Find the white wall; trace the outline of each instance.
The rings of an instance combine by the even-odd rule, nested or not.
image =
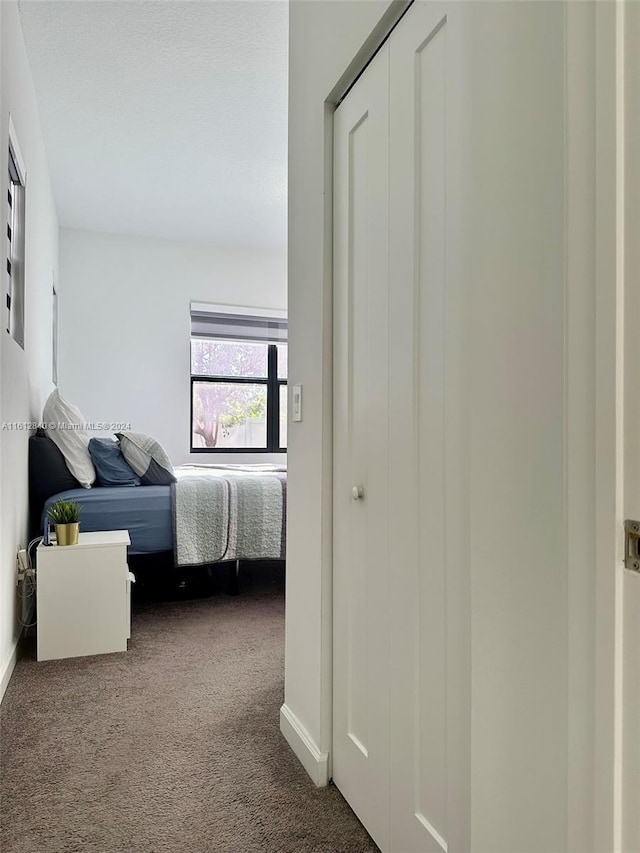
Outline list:
[[[174,464],[204,460],[201,454],[189,454],[190,426],[190,401],[189,306],[191,301],[220,303],[279,309],[286,309],[286,252],[205,246],[68,229],[60,229],[60,261],[62,282],[59,298],[60,318],[60,393],[80,408],[87,421],[130,422],[132,431],[150,434],[162,443]],[[242,461],[282,459],[278,456],[242,454]],[[233,457],[224,453],[204,457],[205,461],[223,461]]]
[[[2,423],[38,421],[41,416],[43,403],[52,387],[51,374],[52,282],[58,278],[58,225],[34,92],[16,2],[4,2],[0,4],[2,57],[1,74],[0,168],[4,198],[6,194],[9,114],[14,125],[26,172],[25,346],[24,351],[6,332],[6,315],[4,305],[5,275],[2,276],[3,286],[0,354],[1,368],[0,409]],[[12,663],[19,632],[16,616],[15,554],[18,544],[26,545],[28,497],[28,432],[3,430],[0,435],[0,685],[5,681]]]
[[[325,102],[376,25],[392,5],[386,0],[358,0],[342,2],[320,0],[294,0],[290,3],[289,166],[289,383],[303,383],[304,416],[301,423],[290,423],[288,437],[288,506],[285,717],[283,731],[299,754],[301,740],[307,740],[322,762],[331,745],[331,673],[329,669],[331,650],[331,304],[330,258],[325,255],[325,234],[332,221],[326,218],[330,205],[331,163],[325,161]],[[327,781],[325,767],[315,781]]]

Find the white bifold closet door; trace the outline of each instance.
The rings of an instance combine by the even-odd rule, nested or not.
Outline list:
[[[466,299],[464,211],[470,207],[471,188],[464,175],[466,83],[464,40],[464,3],[427,3],[414,6],[390,40],[390,377],[390,482],[389,505],[391,560],[387,571],[392,577],[389,687],[391,699],[391,851],[413,853],[468,849],[470,676],[469,638],[468,385],[465,353],[468,339]]]
[[[337,110],[334,128],[334,727],[333,779],[383,852],[416,853],[466,848],[469,816],[468,510],[465,346],[467,313],[458,270],[464,261],[461,215],[468,191],[462,171],[464,92],[463,30],[456,4],[430,3],[413,7]]]
[[[389,49],[383,47],[335,115],[334,348],[334,624],[334,732],[333,779],[382,850],[389,850],[389,596],[392,580],[389,574],[389,366],[388,341],[389,278]]]

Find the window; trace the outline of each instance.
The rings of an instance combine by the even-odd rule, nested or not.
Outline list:
[[[15,152],[14,146],[10,142],[8,159],[7,234],[7,291],[6,296],[7,318],[7,330],[20,346],[24,348],[24,270],[25,248],[25,186],[24,173],[19,166],[19,159]]]
[[[209,310],[191,306],[191,452],[285,452],[287,444],[287,320],[273,312],[262,312],[258,315],[243,313],[243,309]]]

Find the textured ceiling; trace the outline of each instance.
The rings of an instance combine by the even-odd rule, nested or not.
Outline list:
[[[288,5],[282,0],[224,0],[150,2],[85,0],[23,0],[19,8],[33,76],[61,226],[199,242],[282,247],[286,239]]]

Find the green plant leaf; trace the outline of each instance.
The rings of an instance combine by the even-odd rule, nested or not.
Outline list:
[[[80,519],[81,508],[74,500],[59,500],[52,504],[47,511],[48,516],[52,523],[57,524],[69,524],[78,523]]]

